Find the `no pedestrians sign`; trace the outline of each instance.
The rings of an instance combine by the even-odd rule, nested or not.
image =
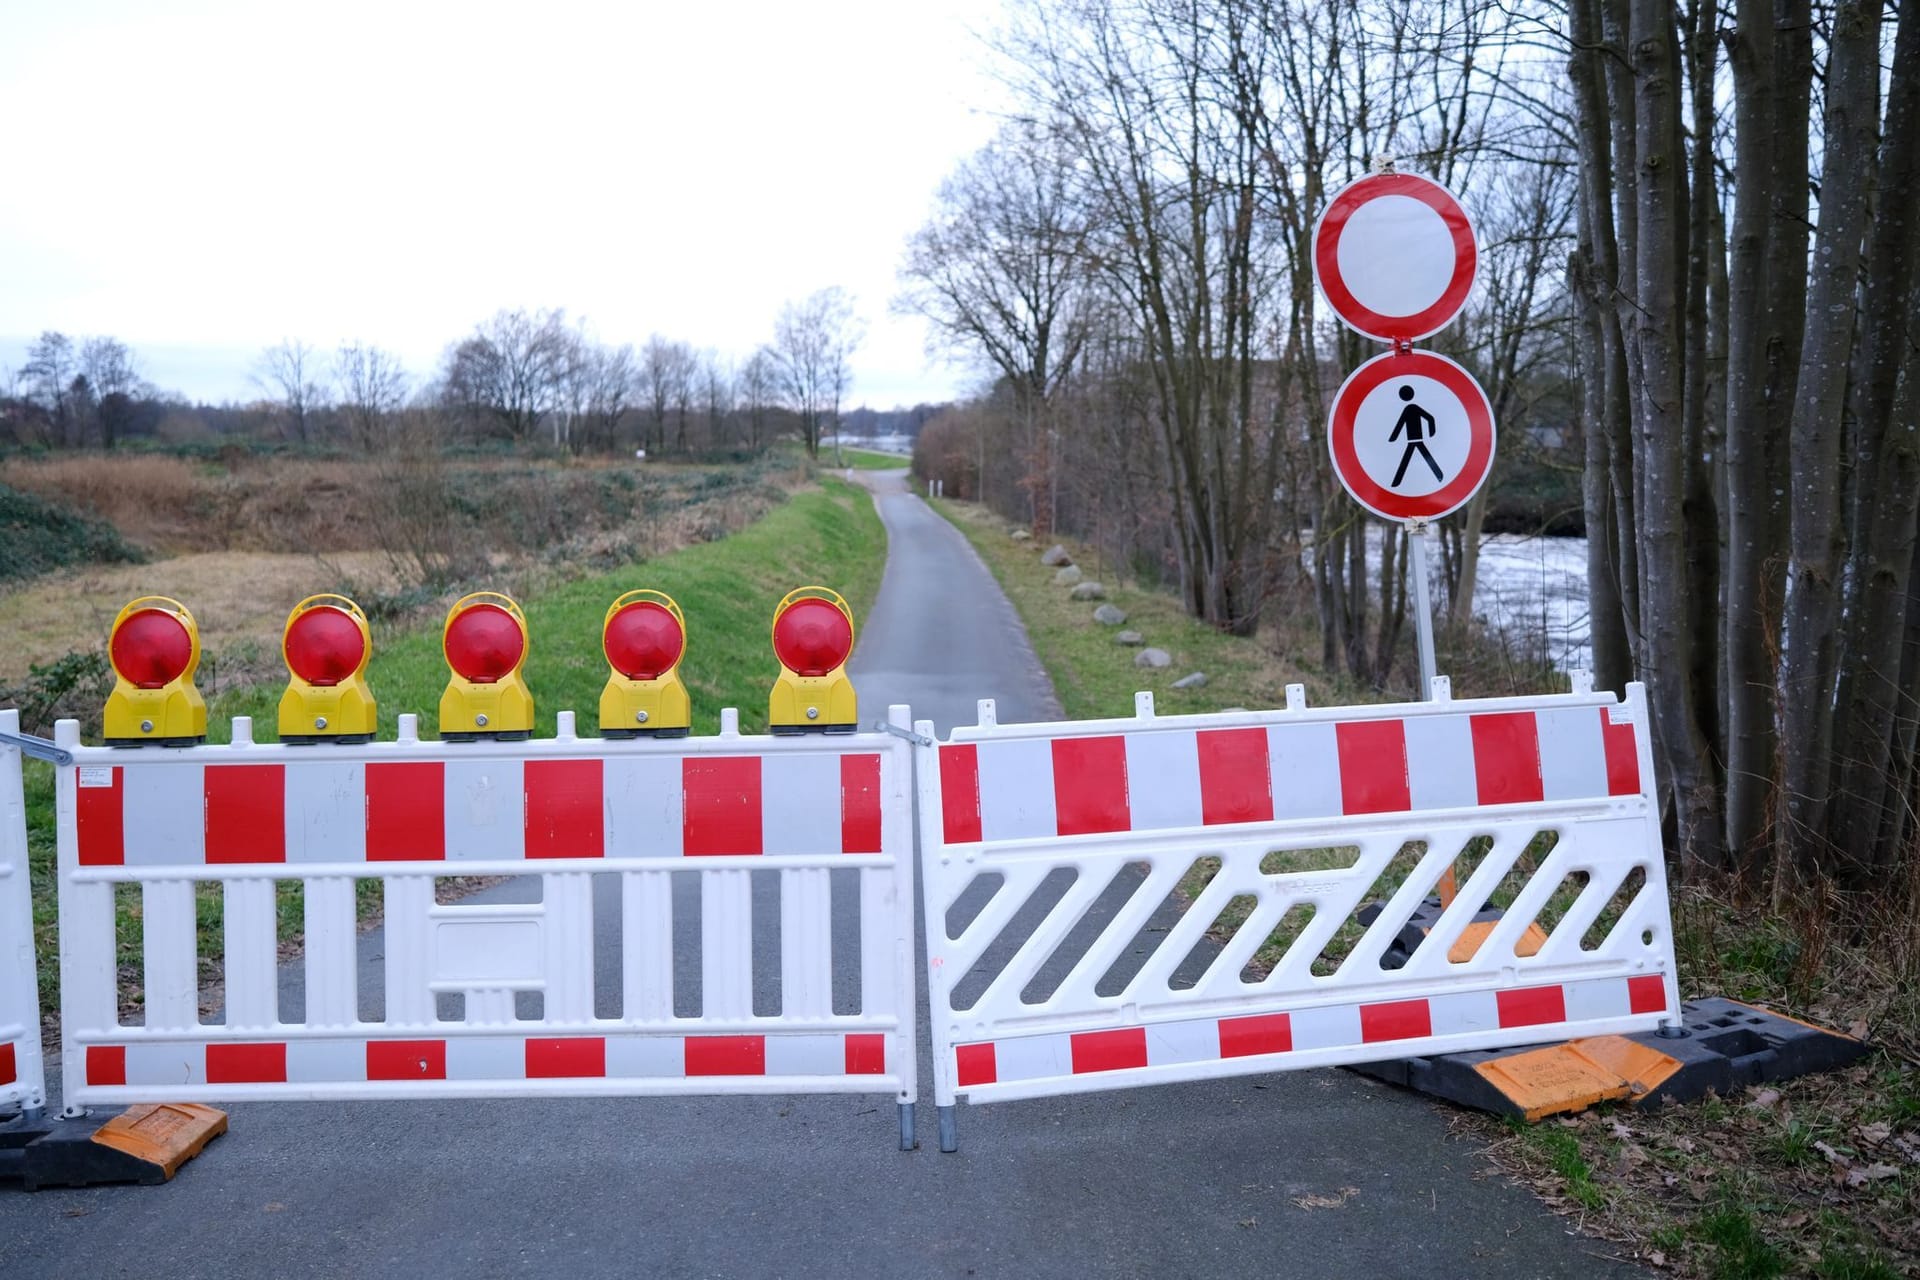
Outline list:
[[[1464,368],[1447,358],[1423,349],[1387,352],[1361,365],[1339,389],[1329,414],[1328,437],[1332,462],[1339,479],[1357,501],[1378,515],[1391,520],[1434,520],[1462,507],[1483,484],[1490,470],[1495,442],[1494,418],[1485,391]]]

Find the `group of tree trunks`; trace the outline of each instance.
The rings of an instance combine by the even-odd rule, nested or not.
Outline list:
[[[1340,185],[1387,162],[1428,173],[1462,193],[1479,222],[1484,278],[1466,317],[1432,344],[1466,363],[1489,389],[1501,427],[1502,468],[1551,438],[1581,471],[1596,679],[1607,689],[1644,680],[1681,869],[1734,872],[1755,892],[1793,893],[1811,880],[1868,890],[1913,861],[1920,692],[1920,480],[1914,172],[1920,146],[1920,28],[1875,0],[1739,0],[1730,14],[1714,0],[1355,0],[1183,0],[1021,3],[998,46],[1018,107],[995,141],[953,173],[908,251],[904,304],[995,375],[994,391],[927,428],[922,462],[1035,524],[1079,531],[1148,573],[1163,565],[1192,613],[1234,633],[1252,632],[1290,579],[1311,584],[1326,664],[1382,685],[1405,659],[1405,533],[1364,519],[1328,474],[1324,423],[1329,392],[1371,347],[1330,322],[1315,296],[1309,252],[1315,219]],[[1442,530],[1449,621],[1472,620],[1479,535],[1494,484]]]
[[[1703,0],[1680,10],[1656,0],[1570,0],[1567,18],[1581,185],[1578,247],[1572,261],[1588,418],[1588,528],[1611,531],[1594,546],[1593,619],[1598,676],[1611,688],[1634,676],[1648,682],[1658,748],[1672,787],[1675,844],[1688,867],[1726,868],[1785,893],[1813,878],[1871,890],[1912,857],[1920,623],[1914,556],[1920,519],[1920,442],[1916,441],[1915,215],[1911,181],[1920,151],[1920,24],[1896,23],[1880,3],[1844,2],[1816,19],[1808,0],[1739,0],[1730,16]],[[1720,86],[1731,86],[1732,120],[1722,118]]]

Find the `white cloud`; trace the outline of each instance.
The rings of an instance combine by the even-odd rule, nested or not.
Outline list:
[[[323,346],[354,336],[397,349],[418,372],[477,321],[501,306],[559,306],[588,317],[604,340],[639,342],[655,331],[741,356],[766,337],[780,302],[835,283],[857,294],[870,334],[857,362],[854,398],[886,403],[947,395],[964,377],[923,357],[921,325],[887,313],[901,246],[953,162],[987,138],[998,96],[976,33],[998,22],[998,0],[689,6],[556,0],[538,6],[368,3],[144,5],[136,0],[98,0],[0,11],[0,118],[10,121],[0,213],[0,335],[23,337],[47,328],[118,335],[146,353],[149,377],[211,399],[247,396],[247,368],[162,353],[250,351],[292,336]],[[0,338],[0,364],[18,363],[10,343]]]

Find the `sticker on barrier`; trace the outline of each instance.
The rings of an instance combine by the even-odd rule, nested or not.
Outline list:
[[[1133,720],[998,726],[986,701],[980,723],[936,744],[925,721],[916,753],[935,1083],[943,1149],[953,1149],[955,1100],[981,1102],[1529,1043],[1570,1035],[1638,1031],[1676,1022],[1678,999],[1643,690],[1634,685],[1623,703],[1581,683],[1569,695],[1310,710],[1296,685],[1283,712],[1156,717],[1145,693]],[[1449,906],[1410,935],[1407,927],[1450,871],[1460,887]]]
[[[0,793],[0,1118],[15,1108],[31,1116],[45,1106],[44,1074],[30,890],[21,748],[6,741],[19,735],[19,712],[0,709]]]
[[[408,715],[397,742],[291,746],[252,744],[249,721],[234,720],[234,745],[135,750],[80,747],[75,723],[61,722],[57,738],[75,759],[57,778],[65,1104],[156,1101],[830,1092],[893,1093],[908,1145],[916,1089],[910,746],[896,732],[744,738],[726,712],[719,737],[577,738],[568,712],[555,739],[421,742]],[[143,928],[138,964],[144,1009],[122,1019],[116,983],[116,898],[137,897]],[[446,877],[516,877],[533,901],[442,901]],[[278,979],[276,920],[289,912],[304,920],[303,982],[287,991]],[[358,894],[381,896],[384,932],[377,950],[355,926]],[[218,931],[197,935],[196,883],[218,882]],[[595,914],[619,916],[616,954],[596,950]],[[856,922],[857,949],[835,944],[835,920]],[[893,728],[905,734],[908,711],[894,707]]]

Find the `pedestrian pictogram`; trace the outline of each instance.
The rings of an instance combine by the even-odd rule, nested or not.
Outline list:
[[[1456,198],[1439,184],[1415,174],[1385,173],[1360,178],[1335,195],[1316,227],[1313,251],[1316,278],[1327,301],[1342,321],[1362,334],[1388,342],[1407,342],[1429,336],[1453,321],[1470,294],[1478,266],[1472,223]]]
[[[1397,422],[1390,440],[1396,441],[1405,436],[1406,448],[1392,482],[1392,487],[1398,488],[1413,457],[1418,453],[1432,471],[1436,481],[1444,481],[1444,474],[1426,446],[1425,439],[1435,428],[1435,419],[1413,401],[1415,393],[1411,384],[1402,384],[1399,390],[1399,398],[1408,403]]]
[[[1329,415],[1329,447],[1337,476],[1357,501],[1385,519],[1431,521],[1465,505],[1488,476],[1496,435],[1489,401],[1477,382],[1457,363],[1424,349],[1389,352],[1363,364],[1340,388]]]

